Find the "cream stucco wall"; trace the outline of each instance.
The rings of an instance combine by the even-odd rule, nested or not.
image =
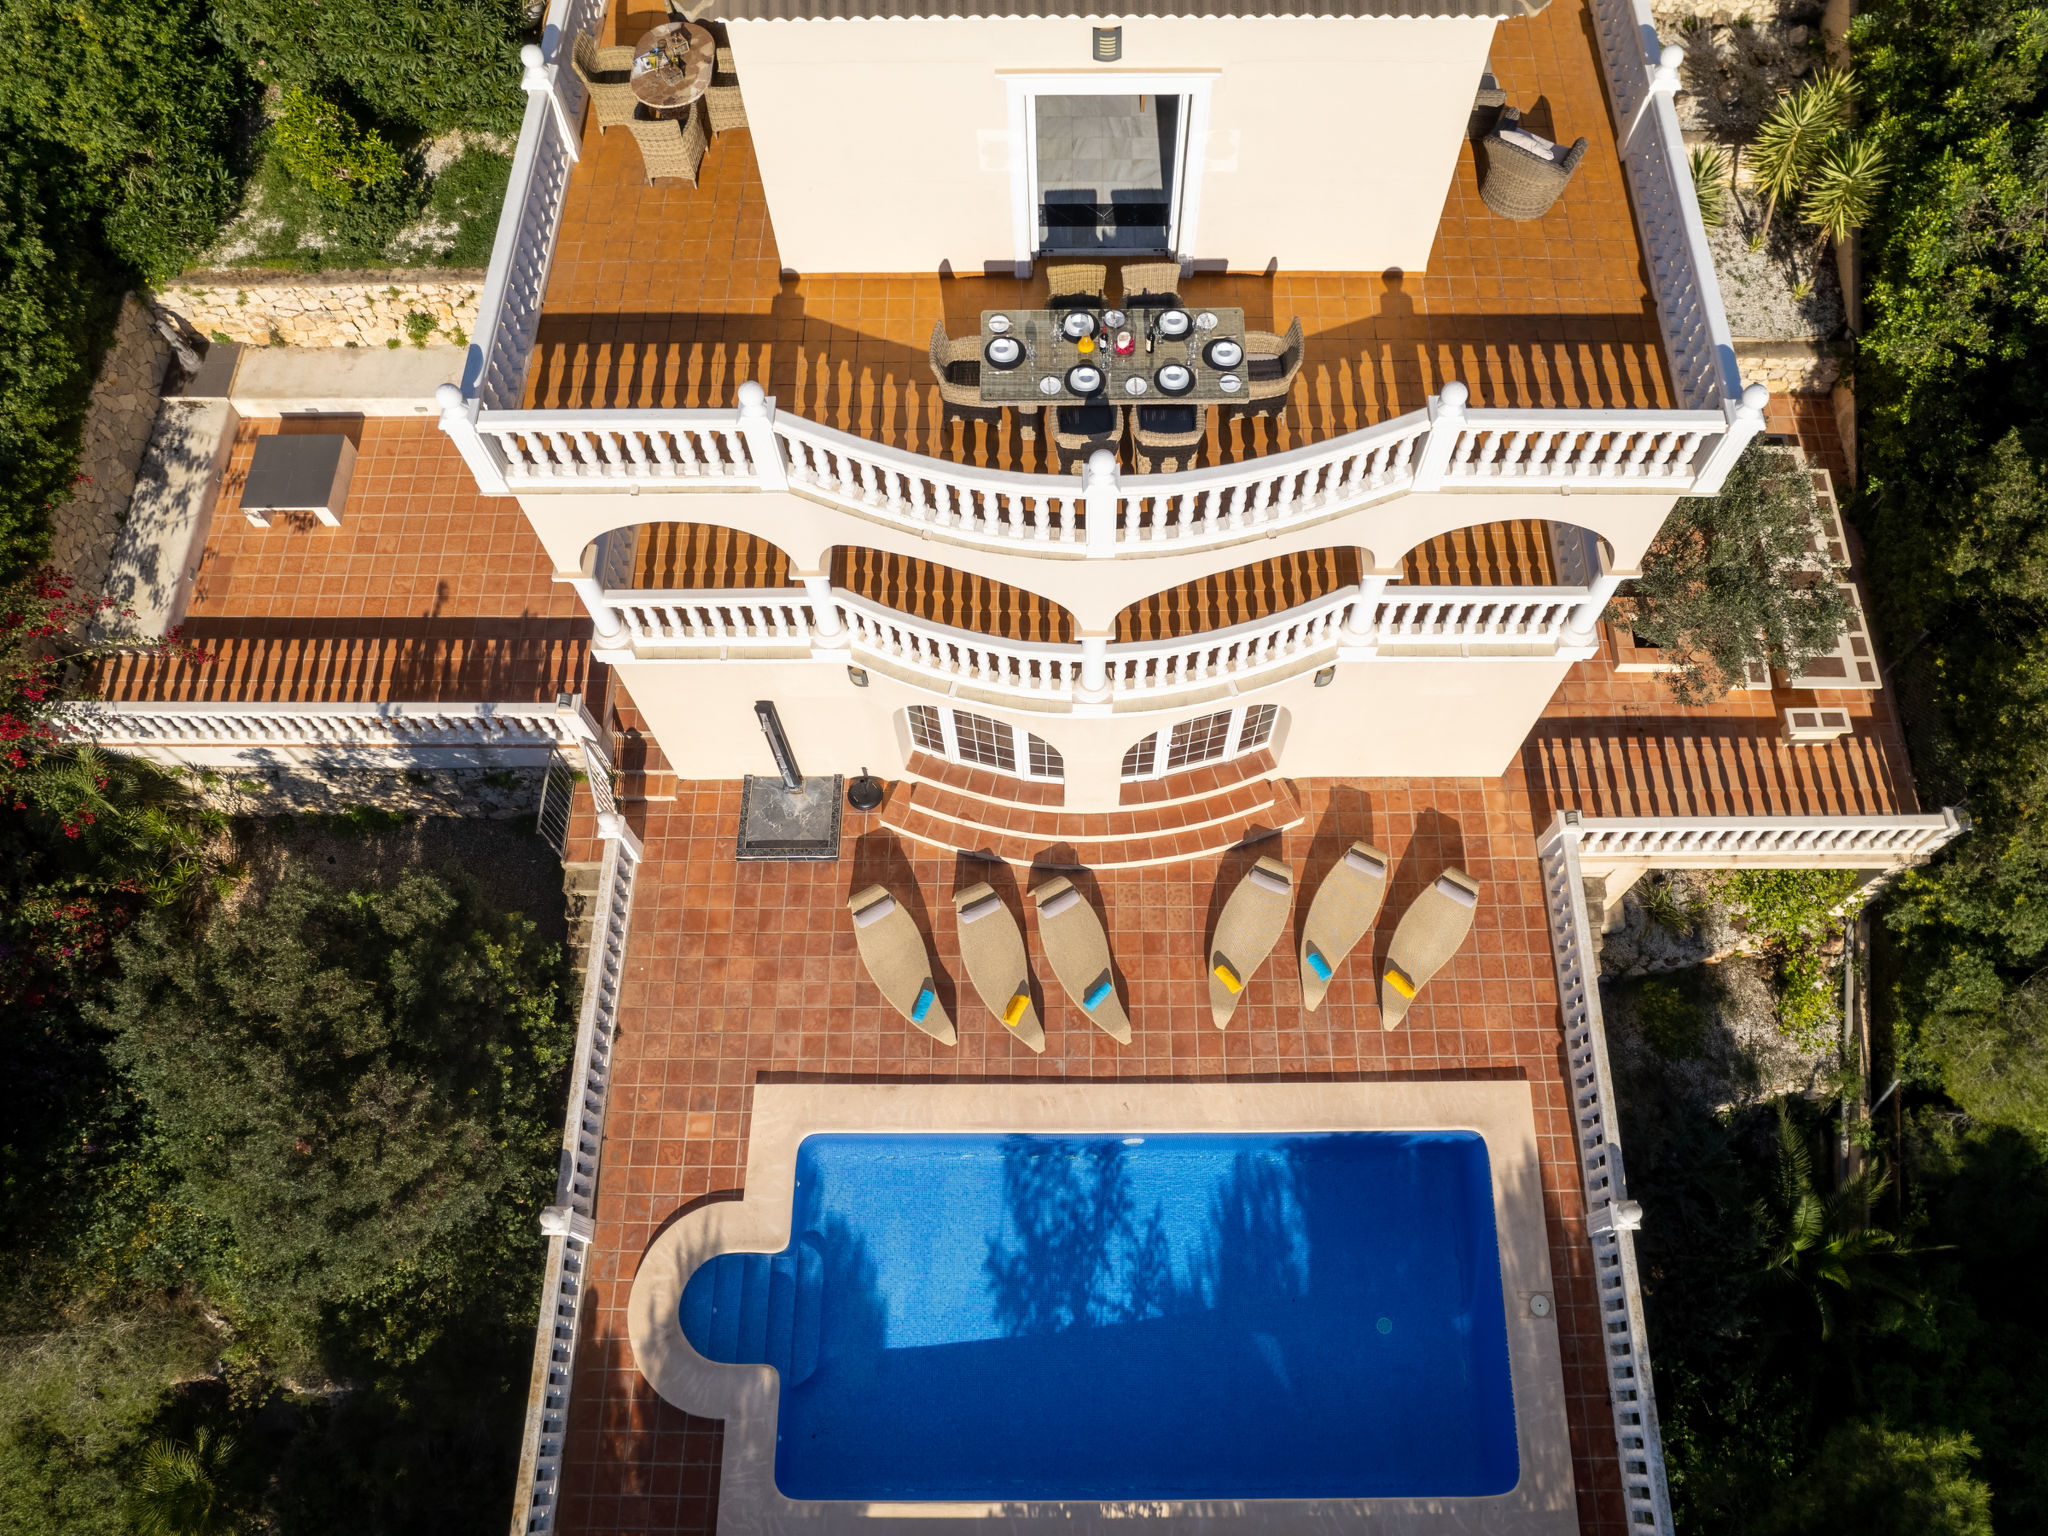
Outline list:
[[[1492,19],[1123,18],[1123,59],[1113,66],[1090,63],[1092,20],[1019,18],[730,23],[729,30],[778,249],[784,266],[803,272],[977,272],[1017,255],[1010,80],[1029,75],[1184,76],[1209,90],[1207,132],[1189,150],[1190,174],[1199,174],[1193,236],[1179,254],[1239,271],[1424,269],[1494,28]]]
[[[1340,663],[1330,686],[1314,687],[1314,662],[1280,682],[1177,711],[1101,717],[1041,713],[963,697],[954,703],[1042,736],[1063,754],[1067,810],[1105,810],[1117,806],[1122,755],[1142,735],[1239,703],[1275,701],[1286,709],[1284,735],[1275,739],[1281,773],[1290,776],[1489,777],[1505,772],[1571,663],[1556,659],[1382,659]],[[909,703],[945,704],[945,696],[892,677],[868,657],[830,661],[620,662],[617,672],[676,773],[684,779],[727,779],[775,771],[752,710],[755,700],[773,700],[805,774],[856,773],[864,767],[888,778],[905,765],[907,738],[896,719]],[[846,662],[858,659],[870,679],[865,689],[850,682]]]

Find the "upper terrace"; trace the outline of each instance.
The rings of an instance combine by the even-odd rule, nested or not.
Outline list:
[[[1210,168],[1203,234],[1182,233],[1183,295],[1191,304],[1242,307],[1253,330],[1304,325],[1305,363],[1281,412],[1245,419],[1214,411],[1193,471],[1175,475],[1090,474],[1098,495],[1122,485],[1114,532],[1088,524],[1078,484],[1049,478],[1051,446],[1015,425],[947,421],[926,358],[932,326],[972,336],[983,309],[1041,301],[1046,270],[987,249],[986,230],[923,272],[875,270],[884,237],[846,236],[865,269],[836,273],[802,257],[828,250],[822,209],[846,228],[976,226],[949,185],[877,200],[861,185],[830,185],[847,155],[822,128],[792,147],[790,87],[762,65],[749,95],[749,37],[735,22],[732,41],[752,126],[716,136],[695,185],[646,185],[631,135],[599,131],[566,67],[530,60],[530,107],[463,394],[444,397],[444,419],[488,491],[646,490],[716,479],[723,490],[793,489],[942,529],[1005,530],[1039,544],[1104,546],[1251,512],[1253,522],[1416,490],[1562,485],[1686,492],[1711,490],[1758,423],[1743,399],[1667,91],[1646,52],[1649,15],[1626,0],[1556,0],[1538,13],[1482,25],[1480,53],[1531,126],[1589,144],[1572,184],[1541,220],[1510,222],[1484,207],[1467,111],[1477,72],[1447,87],[1459,127],[1443,136],[1373,117],[1368,81],[1341,136],[1350,159],[1307,197],[1333,142],[1305,137],[1265,148],[1272,222],[1292,229],[1335,223],[1367,232],[1311,244],[1323,271],[1220,242],[1259,239],[1215,214],[1226,182],[1248,207],[1252,127],[1189,142],[1188,176]],[[560,59],[579,30],[627,43],[663,18],[624,0],[557,0],[543,56]],[[1395,190],[1348,184],[1364,164],[1445,163]],[[1017,151],[966,113],[940,130],[981,140],[984,173]],[[934,61],[931,79],[1014,74],[978,57]],[[851,120],[840,126],[878,160],[904,153],[898,140]],[[814,154],[819,175],[795,198],[790,165]],[[1233,33],[1214,48],[1228,76],[1244,36]],[[1250,25],[1207,9],[1191,25]],[[1404,27],[1473,27],[1461,19],[1406,21]],[[1398,247],[1414,252],[1397,266],[1376,258]],[[1375,220],[1410,235],[1378,237]],[[1330,270],[1347,252],[1359,270]]]

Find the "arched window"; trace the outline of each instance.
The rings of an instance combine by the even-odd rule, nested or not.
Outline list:
[[[1278,706],[1269,702],[1239,706],[1191,719],[1143,737],[1125,752],[1120,775],[1126,780],[1155,778],[1256,750],[1269,742],[1278,719]]]
[[[958,709],[944,709],[929,705],[911,705],[906,712],[913,743],[919,750],[951,760],[1031,779],[1060,780],[1064,777],[1063,759],[1057,749],[1033,733],[1018,730],[1003,721]]]

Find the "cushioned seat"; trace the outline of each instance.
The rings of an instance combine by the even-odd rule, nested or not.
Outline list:
[[[1183,434],[1198,430],[1200,419],[1198,408],[1193,405],[1155,406],[1149,405],[1137,407],[1138,424],[1143,431],[1164,434]]]
[[[1091,404],[1076,406],[1062,406],[1058,408],[1059,430],[1064,433],[1094,437],[1107,437],[1116,433],[1118,425],[1116,408],[1108,405]]]
[[[1270,857],[1262,857],[1245,873],[1225,903],[1216,924],[1207,962],[1212,1021],[1219,1029],[1227,1026],[1247,985],[1281,937],[1292,909],[1294,892],[1291,865]]]
[[[952,361],[946,365],[944,376],[946,383],[976,389],[980,388],[980,363],[976,360],[969,359]]]

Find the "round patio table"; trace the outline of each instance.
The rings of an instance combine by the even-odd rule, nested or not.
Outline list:
[[[716,43],[710,30],[689,22],[671,22],[648,31],[637,41],[630,85],[634,94],[651,112],[659,116],[680,115],[703,97],[711,82],[715,65]]]

